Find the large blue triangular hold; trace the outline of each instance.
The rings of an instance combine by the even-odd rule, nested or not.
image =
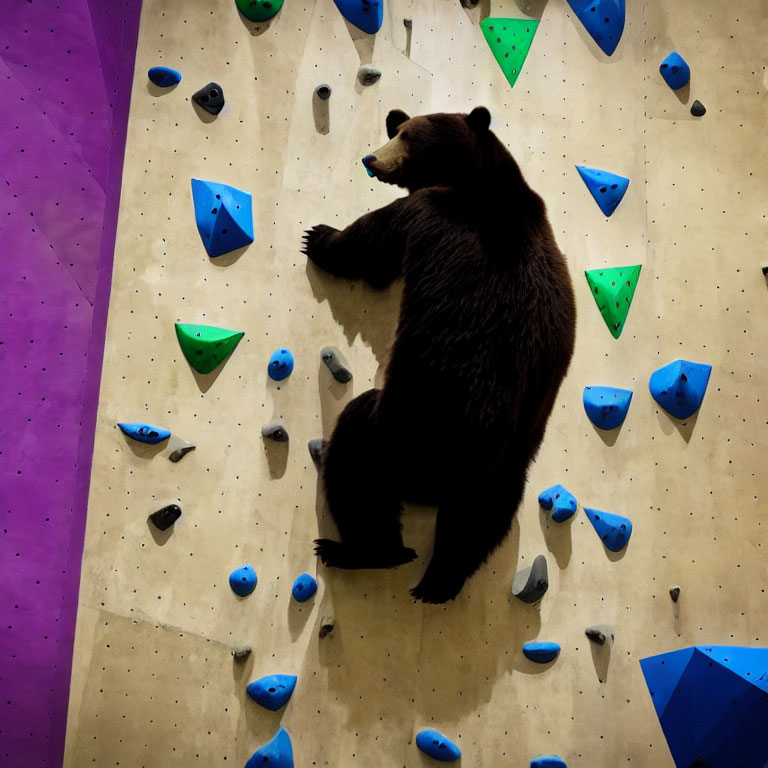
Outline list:
[[[657,370],[651,375],[649,385],[650,391],[655,401],[665,410],[677,419],[686,419],[698,410],[701,405],[708,383],[712,366],[708,364],[696,363],[684,360],[677,360]]]
[[[632,523],[627,517],[584,507],[584,510],[593,526],[606,548],[613,552],[617,552],[623,549],[629,541],[632,531]]]
[[[624,196],[630,182],[629,178],[606,171],[584,166],[576,165],[577,170],[592,195],[605,216],[610,217]]]
[[[610,56],[614,51],[622,35],[625,23],[625,0],[568,0],[569,4],[587,31],[605,54]]]
[[[334,0],[337,7],[347,21],[356,26],[363,31],[370,34],[374,34],[379,31],[383,20],[383,4],[384,0]]]
[[[763,768],[768,762],[768,730],[764,727],[768,718],[768,648],[752,648],[728,646],[697,646],[642,659],[640,663],[671,753],[678,767],[703,766],[710,768]]]
[[[271,741],[256,751],[246,763],[245,768],[263,768],[268,765],[271,768],[293,768],[294,764],[291,740],[287,731],[281,727]]]
[[[586,386],[583,393],[583,402],[586,414],[595,426],[604,430],[611,430],[621,425],[625,419],[633,396],[632,391],[612,387],[598,386]]]
[[[295,688],[297,679],[296,675],[277,674],[266,676],[248,684],[246,691],[251,698],[263,707],[272,711],[276,711],[286,704],[290,698]]]
[[[193,178],[191,181],[196,224],[205,248],[210,257],[216,257],[249,244],[253,241],[252,197],[249,193],[227,185]]]

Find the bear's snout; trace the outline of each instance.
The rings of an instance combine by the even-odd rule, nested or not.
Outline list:
[[[362,158],[362,162],[367,169],[371,163],[376,160],[376,156],[372,154],[369,154]]]

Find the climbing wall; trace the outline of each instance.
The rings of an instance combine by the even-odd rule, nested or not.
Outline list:
[[[565,2],[495,0],[464,10],[457,0],[387,0],[381,32],[368,36],[346,23],[330,0],[289,0],[271,23],[246,23],[229,0],[143,1],[92,476],[69,717],[66,767],[241,764],[283,724],[292,736],[297,766],[425,766],[414,740],[419,729],[438,728],[462,748],[464,766],[525,766],[536,755],[558,753],[570,766],[673,765],[641,673],[640,658],[698,643],[765,646],[768,636],[765,554],[768,417],[762,389],[768,370],[764,246],[765,110],[767,10],[761,0],[704,5],[696,0],[629,2],[624,35],[611,58],[600,51]],[[510,537],[455,601],[445,606],[414,605],[408,597],[429,555],[434,510],[408,506],[404,537],[422,556],[409,566],[386,572],[329,572],[315,562],[311,541],[329,525],[306,440],[328,434],[344,403],[379,380],[396,321],[398,287],[385,292],[330,278],[307,264],[299,249],[303,229],[320,222],[341,226],[402,193],[366,177],[359,158],[383,143],[386,112],[466,111],[477,104],[491,108],[494,129],[544,198],[575,283],[579,313],[576,351]],[[255,242],[229,255],[209,260],[195,227],[189,179],[194,177],[229,184],[253,194]],[[681,423],[655,405],[647,388],[652,371],[679,357],[714,366],[701,411]],[[607,552],[581,508],[568,523],[554,524],[536,503],[539,491],[560,481],[587,506],[624,515],[635,525],[629,546],[617,553]],[[621,338],[613,339],[591,297],[583,270],[643,264],[634,298]],[[492,56],[479,23],[486,16],[524,16],[541,21],[514,89]],[[175,338],[174,322],[210,324],[246,333],[224,366],[205,376],[191,371]],[[592,427],[581,403],[587,385],[617,386],[635,392],[624,426],[607,434]],[[117,421],[148,421],[198,445],[177,464],[167,461],[168,449],[127,441]],[[606,169],[632,180],[612,217],[603,216],[574,166]],[[274,672],[299,676],[288,707],[274,714],[246,698],[246,683]],[[508,597],[512,575],[542,553],[549,559],[550,589],[538,606]],[[675,49],[692,65],[690,87],[673,93],[659,76],[658,63]],[[227,105],[216,118],[192,106],[191,94],[213,79],[223,87]],[[328,343],[339,347],[355,376],[350,384],[335,383],[318,354]],[[246,562],[258,573],[258,586],[247,599],[232,595],[227,575]],[[557,641],[563,649],[554,664],[535,665],[520,650],[530,640]],[[270,354],[284,346],[296,357],[294,374],[279,384],[266,376]],[[146,82],[146,69],[159,63],[179,69],[182,83],[165,92]],[[304,570],[318,576],[320,591],[306,604],[291,600],[291,583]],[[146,517],[170,502],[184,510],[174,528],[159,534]],[[598,650],[583,634],[588,624],[612,624],[616,643]],[[288,446],[266,446],[259,429],[277,419],[291,435]],[[372,63],[384,72],[378,84],[365,88],[355,80],[360,63]],[[332,86],[326,115],[312,96],[321,82]],[[322,640],[317,632],[324,616],[335,616],[336,629]],[[699,119],[688,111],[695,97],[709,110]],[[232,660],[232,648],[252,647],[245,661]],[[668,597],[671,584],[682,587],[677,604]]]

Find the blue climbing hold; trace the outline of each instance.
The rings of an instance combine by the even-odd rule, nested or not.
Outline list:
[[[179,83],[182,78],[181,74],[176,70],[165,66],[156,66],[148,69],[148,77],[151,82],[157,86],[165,88],[173,86]]]
[[[363,31],[370,34],[375,34],[380,29],[383,19],[383,0],[334,0],[337,7],[347,21],[356,26]]]
[[[309,599],[317,592],[318,586],[317,582],[309,573],[303,573],[296,578],[293,584],[292,591],[292,595],[295,600],[299,602],[304,602]]]
[[[633,391],[611,387],[597,386],[588,386],[584,388],[583,403],[587,415],[595,426],[604,430],[611,430],[621,425],[625,419],[633,396]]]
[[[569,4],[590,35],[606,55],[610,56],[614,51],[622,35],[625,23],[625,0],[568,0]]]
[[[416,743],[419,749],[430,757],[440,761],[453,761],[457,759],[461,756],[461,752],[458,746],[437,730],[431,729],[426,729],[419,732],[416,737]]]
[[[705,766],[709,768],[763,768],[768,761],[768,730],[764,727],[768,719],[768,648],[753,648],[733,646],[694,646],[641,659],[640,664],[671,754],[677,766]]]
[[[245,768],[263,768],[268,765],[271,768],[293,768],[294,764],[292,746],[289,734],[282,726],[277,732],[270,742],[263,746],[254,753],[245,765]]]
[[[524,643],[523,648],[524,655],[531,661],[542,664],[547,663],[555,659],[558,655],[560,651],[560,645],[554,642],[533,641]]]
[[[118,423],[118,427],[129,437],[140,442],[151,444],[156,444],[170,437],[171,431],[165,428],[143,423]]]
[[[535,758],[530,761],[530,768],[568,768],[566,763],[561,757],[554,755],[549,756],[542,756]]]
[[[362,162],[365,168],[367,175],[372,178],[376,176],[375,175],[373,171],[369,168],[367,163],[366,162],[367,158],[372,157],[374,157],[370,155],[366,155],[362,160],[361,162]]]
[[[235,594],[241,597],[246,597],[255,589],[257,582],[257,576],[255,571],[252,566],[246,564],[236,569],[230,574],[229,579],[230,587]]]
[[[541,507],[546,510],[552,510],[552,519],[556,522],[561,523],[573,516],[577,509],[577,501],[575,497],[561,485],[557,484],[539,494],[538,501]]]
[[[684,360],[677,360],[658,369],[651,375],[649,385],[650,391],[655,401],[665,410],[677,419],[686,419],[700,408],[708,383],[712,366],[708,364],[696,363]]]
[[[672,90],[677,90],[685,86],[690,80],[690,70],[689,66],[679,53],[674,51],[664,58],[660,65],[660,73],[667,84]]]
[[[272,711],[276,711],[286,704],[294,690],[297,679],[296,675],[276,674],[263,677],[247,685],[246,692],[251,698],[263,707]]]
[[[629,178],[606,171],[579,165],[575,165],[589,191],[606,217],[610,217],[624,196],[630,182]]]
[[[191,182],[195,216],[198,230],[205,248],[210,257],[216,257],[247,245],[253,242],[254,236],[252,213],[252,199],[249,193],[227,185],[193,178]]]
[[[290,375],[294,367],[294,360],[291,352],[287,349],[283,348],[275,351],[270,358],[268,366],[268,374],[270,378],[276,381],[282,381]]]
[[[622,550],[628,544],[632,531],[632,523],[627,517],[584,507],[584,510],[598,535],[608,550],[615,552]]]

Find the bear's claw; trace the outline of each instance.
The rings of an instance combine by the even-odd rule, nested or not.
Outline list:
[[[313,261],[317,263],[317,257],[327,246],[329,237],[338,230],[323,224],[319,224],[305,231],[303,235],[301,252]]]

